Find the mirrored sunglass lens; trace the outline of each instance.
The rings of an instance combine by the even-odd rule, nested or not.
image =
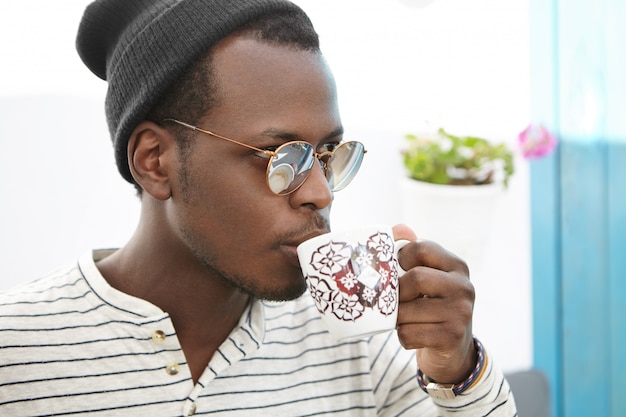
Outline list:
[[[338,146],[334,151],[332,156],[328,162],[327,180],[332,191],[340,191],[348,185],[356,175],[360,168],[363,159],[364,151],[364,145],[359,142],[346,142]]]
[[[284,144],[278,148],[268,167],[267,180],[269,186],[272,192],[281,195],[288,194],[298,188],[308,176],[314,162],[314,150],[310,144],[303,142],[294,142]]]

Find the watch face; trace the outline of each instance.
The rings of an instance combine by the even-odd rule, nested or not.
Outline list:
[[[455,399],[456,395],[453,389],[454,385],[443,385],[431,382],[426,386],[426,388],[430,396],[437,399]]]

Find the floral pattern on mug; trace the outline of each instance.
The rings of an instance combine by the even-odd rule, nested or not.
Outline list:
[[[377,256],[380,262],[390,262],[394,255],[394,243],[392,238],[388,234],[379,232],[375,235],[370,237],[367,243],[368,249],[372,249]]]
[[[313,253],[311,261],[311,265],[317,270],[326,275],[332,275],[337,273],[343,269],[350,258],[351,250],[350,246],[346,243],[342,242],[331,242],[330,244],[320,247],[317,252]]]
[[[317,282],[309,284],[309,290],[319,311],[323,313],[327,310],[331,302],[331,299],[333,295],[333,289],[329,286],[329,282],[314,276],[309,276],[308,280],[313,280]]]
[[[338,318],[345,321],[353,321],[362,316],[366,308],[374,309],[387,316],[394,313],[398,305],[397,292],[399,275],[393,249],[394,245],[393,238],[388,234],[380,232],[369,237],[365,243],[352,248],[348,243],[332,241],[318,248],[313,254],[311,260],[311,266],[319,275],[308,277],[309,289],[319,311],[323,313],[329,309]]]
[[[378,298],[378,307],[381,312],[386,315],[392,314],[395,310],[398,302],[396,292],[392,290],[390,285],[383,290]]]
[[[362,316],[365,308],[359,301],[358,295],[354,294],[348,294],[339,291],[334,293],[334,297],[331,303],[332,312],[339,318],[345,321],[353,321]]]

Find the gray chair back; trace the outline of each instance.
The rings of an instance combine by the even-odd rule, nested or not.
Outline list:
[[[550,393],[550,389],[547,377],[542,371],[534,369],[506,373],[506,377],[513,393],[516,403],[519,417],[552,417],[551,410]]]

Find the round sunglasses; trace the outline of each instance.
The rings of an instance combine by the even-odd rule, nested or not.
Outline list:
[[[363,155],[367,152],[362,143],[354,141],[341,143],[332,150],[318,153],[309,142],[302,141],[293,141],[282,144],[274,150],[262,149],[258,148],[172,118],[168,118],[161,121],[175,123],[181,126],[252,149],[269,158],[266,174],[267,184],[272,192],[278,195],[287,195],[297,190],[309,176],[317,158],[320,162],[330,188],[332,192],[340,191],[350,183],[360,168],[363,159]]]

